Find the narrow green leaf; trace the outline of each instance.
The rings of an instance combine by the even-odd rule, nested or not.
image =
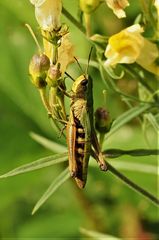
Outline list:
[[[112,240],[122,240],[119,238],[115,237],[111,235],[105,234],[90,230],[88,230],[84,228],[80,228],[80,232],[85,236],[87,237],[91,237],[91,239],[100,240],[105,240],[103,239],[107,240],[105,239]]]
[[[64,153],[60,154],[56,154],[46,157],[42,158],[30,163],[23,165],[8,172],[0,176],[0,178],[5,178],[13,176],[27,172],[33,171],[39,169],[53,165],[59,163],[66,161],[67,161],[68,157],[68,153]]]
[[[137,156],[149,156],[154,155],[152,156],[159,155],[159,149],[133,149],[129,150],[115,149],[108,149],[103,151],[103,155],[104,153],[106,157],[111,158],[116,158],[124,155],[128,155],[136,157]]]
[[[49,187],[39,200],[36,204],[34,208],[33,209],[32,214],[34,214],[46,201],[63,183],[68,179],[69,179],[70,175],[68,168],[66,168],[57,178],[53,180],[53,181]]]
[[[110,136],[125,124],[129,122],[129,121],[138,116],[142,113],[146,111],[146,110],[150,108],[150,105],[148,104],[143,104],[145,105],[140,105],[132,108],[129,110],[125,112],[116,119],[113,123],[110,131],[106,136],[106,138],[110,137]]]
[[[50,150],[58,153],[64,152],[68,149],[67,148],[60,144],[54,142],[42,136],[40,136],[40,135],[33,132],[31,132],[30,135],[34,140],[46,148]]]
[[[114,167],[118,169],[129,171],[139,172],[142,173],[153,174],[158,175],[159,173],[157,171],[157,167],[156,167],[153,165],[142,163],[142,164],[122,161],[113,161],[115,162],[111,162]]]
[[[155,117],[152,113],[147,113],[149,114],[145,114],[145,116],[152,126],[153,126],[154,130],[159,131],[159,125],[156,118]]]

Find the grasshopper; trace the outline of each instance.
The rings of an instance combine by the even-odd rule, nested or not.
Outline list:
[[[75,80],[72,86],[72,95],[71,100],[69,120],[67,124],[66,130],[66,134],[68,149],[69,164],[69,168],[71,175],[75,180],[79,188],[84,188],[87,178],[88,165],[90,154],[94,157],[98,163],[101,169],[105,171],[107,168],[106,164],[103,158],[96,134],[94,126],[94,122],[93,113],[94,115],[93,106],[93,92],[92,94],[93,85],[92,78],[87,74],[83,74]]]

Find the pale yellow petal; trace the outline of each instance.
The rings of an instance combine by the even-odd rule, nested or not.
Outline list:
[[[38,7],[43,4],[46,0],[30,0],[31,3],[37,7]]]
[[[106,2],[109,8],[113,10],[114,14],[119,18],[123,18],[127,16],[126,15],[124,10],[128,5],[129,7],[129,2],[126,0],[106,0]]]
[[[137,59],[136,62],[145,69],[150,72],[155,74],[159,76],[159,65],[157,65],[157,61],[155,60],[159,59],[159,50],[157,46],[153,43],[145,39],[144,40],[144,46],[140,55]]]
[[[58,29],[61,25],[60,20],[62,8],[62,1],[60,0],[30,0],[31,3],[35,5],[35,15],[38,23],[43,30],[51,31],[54,29]]]

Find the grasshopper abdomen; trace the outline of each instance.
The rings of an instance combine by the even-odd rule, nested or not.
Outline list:
[[[69,124],[68,122],[67,129],[67,140],[69,152],[69,165],[71,176],[76,179],[75,180],[79,188],[84,188],[86,182],[87,176],[88,162],[90,154],[90,149],[91,143],[90,139],[86,139],[86,135],[85,131],[78,118],[74,117],[71,113]]]

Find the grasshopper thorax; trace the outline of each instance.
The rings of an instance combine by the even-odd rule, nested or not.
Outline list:
[[[73,84],[72,89],[72,91],[75,97],[80,98],[85,98],[86,94],[87,94],[88,84],[88,78],[84,75],[82,75],[78,77]]]

